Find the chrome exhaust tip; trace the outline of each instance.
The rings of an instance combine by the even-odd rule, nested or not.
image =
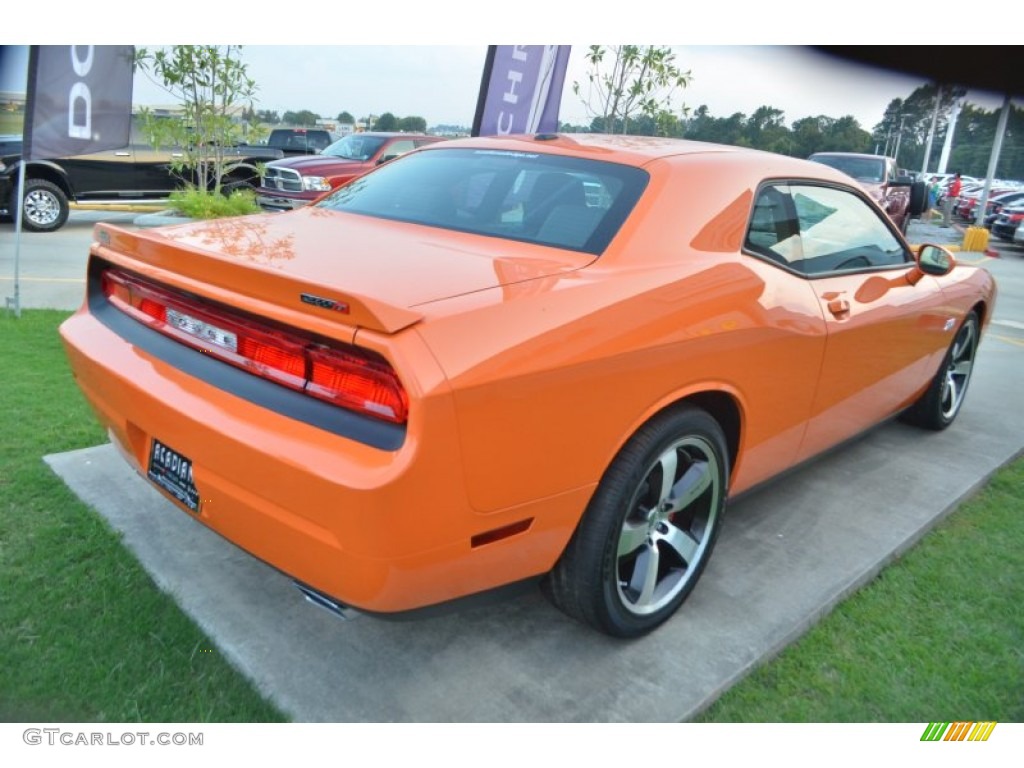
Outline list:
[[[358,611],[308,586],[296,581],[293,583],[307,601],[329,612],[336,617],[345,620],[351,620],[355,618],[359,615]]]

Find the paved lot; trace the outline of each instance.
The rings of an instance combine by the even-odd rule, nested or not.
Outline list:
[[[49,464],[80,497],[105,517],[156,580],[214,639],[218,649],[285,711],[298,721],[537,722],[596,721],[670,721],[690,719],[742,676],[784,647],[914,542],[998,468],[1024,451],[1024,417],[1019,386],[1024,365],[1024,258],[1012,254],[989,260],[981,254],[961,254],[962,260],[980,262],[998,277],[1000,296],[993,327],[981,346],[971,391],[956,426],[942,433],[926,433],[893,422],[730,506],[716,553],[704,578],[680,613],[654,634],[633,643],[605,639],[562,616],[534,590],[487,605],[402,621],[363,616],[345,623],[302,601],[288,580],[200,526],[132,473],[109,445],[47,457]],[[67,244],[45,234],[22,272],[47,281],[74,279],[84,265],[84,245],[66,228]],[[8,275],[8,231],[0,227],[0,273]],[[911,231],[912,241],[957,237],[953,232]],[[66,264],[56,255],[67,248]]]

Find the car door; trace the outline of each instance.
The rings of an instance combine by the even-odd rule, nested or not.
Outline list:
[[[792,244],[792,264],[810,281],[819,302],[827,330],[825,352],[813,407],[798,458],[806,459],[895,414],[915,396],[930,379],[942,353],[951,341],[954,317],[946,308],[937,281],[918,272],[908,247],[874,206],[852,189],[811,183],[791,182],[784,189],[799,230]]]
[[[156,199],[166,197],[170,192],[183,186],[187,172],[183,170],[176,172],[173,167],[174,163],[184,160],[186,152],[179,146],[154,146],[138,121],[132,121],[132,143],[134,155],[135,190],[138,197],[145,199]]]
[[[122,190],[133,188],[134,172],[133,168],[134,152],[131,146],[100,151],[61,159],[60,166],[65,170],[76,200],[80,202],[87,202],[91,200],[105,200],[118,198]]]

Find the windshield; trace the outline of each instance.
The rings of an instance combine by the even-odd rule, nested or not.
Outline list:
[[[843,172],[857,180],[875,183],[881,183],[885,181],[885,163],[884,158],[856,157],[829,155],[814,155],[810,159],[819,163],[824,164]]]
[[[627,217],[647,183],[647,173],[636,167],[549,154],[490,150],[446,149],[425,151],[407,155],[353,181],[318,203],[319,207],[513,240],[530,242],[592,253],[601,253]]]
[[[350,134],[328,146],[321,154],[357,161],[365,161],[371,158],[384,143],[386,139],[382,137],[367,136],[359,134]]]

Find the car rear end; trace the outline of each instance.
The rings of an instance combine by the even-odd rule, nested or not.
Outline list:
[[[504,542],[534,526],[542,537],[544,526],[528,508],[478,515],[467,502],[451,395],[446,378],[414,327],[421,315],[387,302],[313,285],[278,268],[270,253],[263,264],[200,246],[232,223],[228,220],[215,226],[130,232],[101,224],[90,254],[86,304],[60,327],[75,379],[127,461],[185,512],[247,551],[317,591],[363,610],[388,612],[415,608],[543,572],[553,556],[539,550],[511,555]],[[258,219],[279,219],[270,214],[247,219],[245,232],[260,226]]]
[[[1012,241],[1019,226],[1024,220],[1024,205],[1017,203],[1012,205],[1005,207],[997,217],[993,220],[991,228],[992,233],[1003,240]]]

